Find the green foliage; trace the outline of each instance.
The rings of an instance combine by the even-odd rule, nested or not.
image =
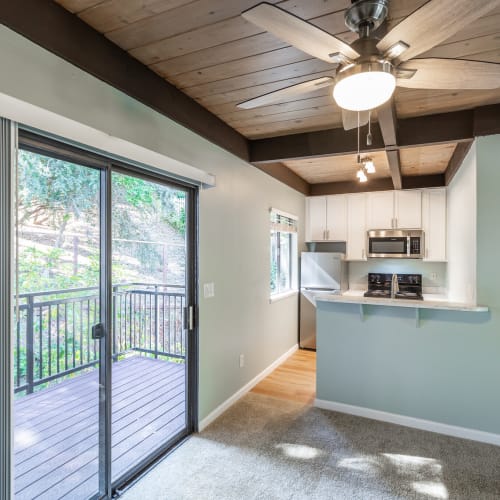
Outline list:
[[[100,174],[97,170],[22,150],[19,152],[18,185],[19,226],[24,242],[19,254],[19,292],[25,292],[72,287],[96,286],[99,281],[99,208]],[[154,281],[165,264],[164,246],[172,235],[166,230],[170,227],[182,242],[186,227],[185,192],[173,189],[135,177],[112,173],[113,219],[114,256],[113,275],[115,280],[126,281],[132,276],[148,278]],[[141,243],[129,240],[159,242],[155,243]],[[74,243],[75,234],[79,234],[78,242]],[[27,231],[31,227],[43,229]]]
[[[99,286],[100,277],[100,234],[99,227],[101,174],[99,170],[21,150],[18,159],[18,222],[17,289],[19,294]],[[182,284],[185,261],[183,244],[186,230],[186,193],[160,184],[112,172],[113,283],[137,281],[160,282],[166,261],[172,261]],[[78,366],[92,361],[94,342],[87,355],[90,326],[98,320],[98,299],[91,299],[86,308],[66,300],[95,292],[73,292],[64,294],[46,294],[41,300],[66,299],[59,304],[36,309],[33,325],[35,360],[40,362],[40,376],[44,377],[62,370],[69,357],[69,364]],[[20,309],[19,342],[15,352],[16,374],[19,362],[19,386],[26,376],[27,338],[27,324],[26,309]],[[26,299],[20,299],[20,307],[26,307]],[[170,243],[175,243],[170,249],[165,246]]]

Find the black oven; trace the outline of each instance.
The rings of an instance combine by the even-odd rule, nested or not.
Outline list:
[[[367,247],[368,249],[367,256],[374,258],[411,258],[418,259],[423,258],[424,246],[424,235],[422,230],[371,230],[367,232]]]

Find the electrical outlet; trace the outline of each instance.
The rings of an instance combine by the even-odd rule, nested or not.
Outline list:
[[[434,272],[430,274],[430,278],[432,281],[436,281],[437,279],[437,273]]]
[[[240,354],[239,357],[239,364],[240,368],[243,368],[245,363],[244,354]]]

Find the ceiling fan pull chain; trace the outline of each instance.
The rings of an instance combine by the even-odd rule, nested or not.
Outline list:
[[[366,142],[367,146],[371,146],[372,144],[371,124],[371,111],[369,111],[368,120],[368,132]]]
[[[360,150],[360,113],[358,110],[357,115],[357,163],[359,164],[361,163]]]

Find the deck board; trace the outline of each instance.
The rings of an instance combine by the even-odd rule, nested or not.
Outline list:
[[[50,388],[17,400],[14,407],[15,435],[15,498],[21,500],[36,498],[57,499],[61,498],[86,499],[97,491],[98,449],[98,369],[62,382]],[[112,444],[113,478],[118,477],[129,468],[145,458],[157,447],[184,428],[185,424],[185,365],[157,360],[140,356],[133,356],[113,364],[113,409]]]

